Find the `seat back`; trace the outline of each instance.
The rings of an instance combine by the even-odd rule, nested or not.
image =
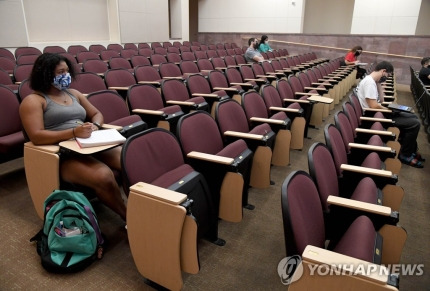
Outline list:
[[[347,101],[342,104],[343,111],[347,116],[350,122],[352,129],[358,128],[359,126],[360,119],[359,118],[356,114],[355,110],[352,104],[348,101]]]
[[[189,99],[190,99],[190,97],[188,91],[185,84],[179,80],[173,79],[167,79],[162,81],[161,86],[163,96],[165,101],[173,100],[178,101],[185,101]]]
[[[124,47],[120,44],[108,44],[107,49],[108,50],[113,50],[118,52],[119,54],[123,48]]]
[[[122,57],[111,57],[109,61],[109,67],[112,69],[132,69],[130,62],[126,59]]]
[[[75,56],[80,52],[88,51],[88,50],[85,46],[81,45],[71,45],[67,48],[67,52],[72,55]]]
[[[6,48],[4,48],[0,47],[0,57],[5,57],[10,59],[14,61],[16,60],[15,56],[14,55],[11,51]]]
[[[142,66],[151,65],[151,64],[148,58],[144,56],[140,55],[133,55],[132,57],[131,55],[130,61],[133,68],[134,68],[138,66]]]
[[[335,165],[330,151],[326,145],[322,143],[315,143],[309,148],[308,155],[308,161],[309,173],[312,178],[317,186],[319,195],[321,202],[323,211],[326,212],[329,210],[329,206],[327,202],[328,195],[339,196],[339,188],[337,174]]]
[[[275,71],[271,63],[266,61],[264,62],[262,62],[262,66],[264,71],[266,74],[275,72]]]
[[[0,68],[0,84],[9,86],[10,88],[10,84],[11,85],[18,86],[14,84],[8,72]]]
[[[252,117],[268,118],[268,112],[265,104],[263,99],[257,92],[253,91],[248,91],[242,95],[242,106],[244,109],[248,120]]]
[[[185,52],[191,52],[191,48],[188,46],[181,45],[179,48],[181,52],[181,54]],[[195,55],[193,54],[192,54],[193,56]]]
[[[173,53],[180,54],[180,52],[179,48],[174,46],[169,46],[171,47],[167,47],[167,52],[169,53]]]
[[[0,119],[1,123],[0,130],[0,137],[3,137],[21,131],[21,122],[19,114],[19,101],[16,95],[12,90],[5,86],[0,84],[0,99],[1,103],[0,110]],[[0,144],[0,152],[4,150]]]
[[[168,41],[164,41],[162,44],[163,47],[167,49],[167,48],[172,47],[173,47],[172,43]]]
[[[24,55],[41,55],[42,53],[38,48],[32,47],[18,47],[15,51],[15,59],[17,60],[19,56]]]
[[[261,88],[261,95],[263,98],[267,108],[268,111],[270,107],[283,107],[281,97],[277,89],[271,85],[263,85]]]
[[[197,65],[200,71],[207,70],[214,70],[214,66],[212,62],[210,60],[206,59],[198,59],[197,61]]]
[[[186,51],[182,51],[181,54],[182,60],[187,60],[196,61],[196,60],[195,56],[193,52]]]
[[[212,93],[209,83],[205,77],[201,75],[189,75],[187,79],[186,83],[191,94],[196,93],[201,93],[208,94]]]
[[[138,55],[138,51],[134,49],[123,49],[122,51],[121,49],[120,56],[126,59],[130,59],[133,56]]]
[[[281,187],[281,201],[286,251],[288,256],[297,255],[301,255],[307,245],[312,245],[318,247],[324,248],[325,238],[325,228],[323,214],[317,189],[311,177],[305,171],[294,171],[288,175]]]
[[[227,56],[227,53],[225,49],[217,49],[216,51],[219,57],[223,57]]]
[[[100,58],[98,54],[94,52],[87,51],[77,52],[76,58],[78,62],[79,63],[83,63],[87,60],[93,59],[94,60],[100,60]]]
[[[347,155],[341,134],[337,128],[332,124],[327,124],[324,130],[324,133],[326,144],[330,150],[334,160],[336,168],[337,175],[340,176],[342,172],[340,168],[341,164],[347,164]]]
[[[254,73],[251,67],[247,66],[241,66],[240,69],[240,71],[244,80],[246,81],[246,79],[254,79],[256,78]]]
[[[230,48],[228,48],[227,50],[226,48],[227,55],[230,56],[234,56],[235,54],[235,53],[234,49]]]
[[[180,66],[182,73],[186,74],[187,73],[192,73],[196,74],[200,73],[200,71],[197,65],[194,61],[186,61],[182,60],[180,63]]]
[[[249,128],[247,118],[245,113],[241,105],[234,100],[228,99],[217,104],[215,111],[215,119],[222,134],[226,131],[230,130],[232,131],[249,133]]]
[[[245,55],[239,54],[241,55],[236,55],[235,58],[237,65],[242,65],[247,64],[247,62],[244,56]]]
[[[158,65],[162,63],[166,63],[167,61],[166,57],[164,55],[158,54],[152,54],[150,57],[151,62],[153,66]]]
[[[134,68],[134,74],[137,81],[160,81],[161,77],[159,73],[158,69],[152,66],[139,66]]]
[[[359,100],[357,96],[354,91],[353,89],[352,92],[349,96],[349,99],[351,103],[352,104],[357,116],[357,118],[361,118],[359,117],[363,116],[363,111]]]
[[[92,72],[82,72],[77,74],[76,75],[75,80],[72,81],[70,87],[79,91],[84,94],[89,94],[97,91],[106,90],[107,88],[105,83],[103,79],[98,75]]]
[[[179,53],[168,52],[167,55],[167,61],[173,63],[180,63],[182,60],[181,55],[180,57]],[[174,48],[173,46],[172,48]]]
[[[86,60],[82,65],[83,71],[86,72],[90,72],[98,74],[104,74],[108,69],[108,64],[100,59],[88,59],[90,60]]]
[[[18,55],[16,62],[16,64],[34,64],[36,60],[39,56],[40,55],[34,54],[23,54],[19,56]]]
[[[144,56],[148,58],[150,58],[150,57],[154,52],[151,48],[147,48],[143,47],[145,48],[140,48],[138,52],[138,54]]]
[[[298,77],[294,76],[290,76],[288,79],[290,86],[294,93],[299,92],[304,92],[304,90],[303,86]],[[295,99],[297,99],[296,96]]]
[[[228,67],[233,67],[237,66],[237,64],[234,56],[225,56],[224,59],[225,65]]]
[[[175,47],[180,48],[178,47],[182,46],[181,42],[177,41],[174,41],[172,45]]]
[[[167,77],[182,77],[182,72],[178,65],[177,65],[174,63],[164,62],[166,63],[161,63],[159,66],[159,71],[160,75],[162,78]]]
[[[212,65],[212,67],[213,69],[218,68],[226,68],[227,66],[226,61],[225,63],[225,59],[218,57],[213,57],[210,61]]]
[[[30,86],[30,82],[27,78],[26,80],[22,81],[20,85],[19,84],[18,93],[19,97],[21,100],[21,101],[27,96],[32,93],[33,93],[33,89]]]
[[[129,49],[133,50],[137,52],[138,50],[138,48],[135,43],[125,43],[124,45],[124,49]]]
[[[108,61],[112,58],[115,57],[119,57],[120,55],[118,51],[112,50],[104,50],[100,52],[100,58],[104,61]]]
[[[25,64],[21,65],[17,65],[14,69],[14,73],[13,74],[16,82],[21,82],[30,77],[33,68],[33,64]]]
[[[89,94],[87,98],[91,104],[97,108],[102,114],[104,118],[104,122],[109,124],[122,125],[127,125],[131,123],[125,124],[117,124],[114,122],[130,116],[129,111],[125,102],[123,98],[119,94],[114,91],[108,90],[104,90]]]
[[[151,85],[147,84],[135,84],[129,88],[127,95],[127,102],[131,110],[135,109],[139,109],[158,110],[164,107],[161,95],[157,88]]]
[[[162,46],[160,42],[151,42],[151,47],[153,50],[158,47],[162,47]]]
[[[104,45],[98,44],[93,44],[89,46],[89,51],[92,52],[96,53],[100,55],[102,51],[106,50],[106,47]]]
[[[208,58],[210,59],[214,58],[219,57],[219,56],[216,50],[214,50],[210,49],[206,51]]]
[[[231,67],[226,70],[226,76],[228,80],[229,83],[242,83],[244,82],[242,78],[242,76],[237,68]]]
[[[123,146],[121,159],[125,188],[127,189],[132,185],[141,182],[152,184],[161,176],[184,165],[183,155],[178,141],[173,134],[163,129],[157,128],[153,128],[139,133],[129,138]],[[171,185],[156,185],[167,188]]]
[[[15,59],[12,59],[8,57],[0,56],[0,69],[4,70],[9,74],[13,73],[14,69],[16,65],[16,63]]]
[[[147,43],[138,43],[138,49],[147,48],[151,48],[149,44]]]
[[[202,59],[208,59],[208,57],[206,53],[206,51],[196,50],[198,51],[194,51],[195,56],[197,60]]]
[[[129,71],[125,69],[117,68],[119,69],[111,69],[105,72],[105,80],[107,87],[127,87],[136,84],[136,80],[132,73]]]
[[[153,47],[154,53],[155,54],[159,54],[165,56],[167,55],[167,49],[163,47],[155,47],[154,49]]]
[[[228,88],[229,86],[228,82],[224,74],[220,71],[217,71],[215,70],[210,72],[208,77],[209,79],[209,81],[212,87],[213,88],[217,87]]]
[[[265,75],[264,69],[263,68],[261,64],[257,63],[253,63],[252,65],[252,69],[254,73],[255,76],[261,75]]]
[[[180,142],[185,155],[192,151],[196,151],[211,154],[216,154],[223,149],[223,144],[220,132],[215,121],[208,113],[201,111],[197,111],[190,113],[183,116],[179,119],[177,129],[177,136]]]
[[[341,111],[335,113],[335,118],[334,116],[335,121],[335,125],[336,127],[339,131],[342,137],[343,143],[344,141],[345,151],[349,153],[349,143],[355,142],[354,141],[354,134],[355,130],[352,126],[350,122],[350,121],[345,113]]]
[[[63,47],[54,45],[55,46],[48,46],[44,47],[43,52],[44,53],[63,53],[68,52]]]

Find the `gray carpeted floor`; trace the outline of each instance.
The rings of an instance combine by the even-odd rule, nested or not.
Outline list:
[[[40,229],[42,222],[37,216],[27,189],[22,158],[0,165],[0,233],[0,290],[39,290],[44,289],[59,290],[152,290],[145,283],[135,266],[131,255],[123,222],[107,208],[100,204],[94,205],[99,217],[101,227],[109,242],[108,249],[103,260],[96,262],[83,272],[69,275],[56,275],[46,272],[42,267],[34,245],[28,241]],[[307,150],[311,144],[317,141],[324,141],[322,129],[310,129],[309,135],[312,139],[305,140],[305,150],[291,152],[291,165],[287,167],[272,167],[272,179],[277,183],[265,190],[250,189],[249,201],[256,206],[254,211],[244,210],[243,222],[237,224],[220,221],[219,236],[228,242],[224,247],[219,247],[204,241],[199,242],[199,253],[201,269],[198,275],[184,275],[184,290],[286,290],[277,273],[277,265],[285,255],[280,199],[280,188],[284,179],[291,171],[299,169],[308,170],[307,161]],[[430,266],[430,226],[429,222],[430,214],[430,163],[422,170],[403,165],[398,184],[405,188],[406,194],[400,212],[400,223],[408,232],[408,239],[402,255],[401,263],[417,263],[425,265],[423,276],[402,276],[400,282],[401,290],[428,290],[430,282],[427,270]],[[419,138],[420,151],[430,160],[430,148],[425,132],[421,130]],[[410,93],[399,93],[398,103],[414,105]],[[326,122],[333,122],[333,111]]]

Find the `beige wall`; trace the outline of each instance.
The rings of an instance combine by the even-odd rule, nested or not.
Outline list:
[[[355,2],[351,33],[354,34],[374,34],[397,35],[414,35],[416,28],[421,2],[421,0],[360,0]]]
[[[303,29],[304,0],[268,0],[260,1],[238,0],[218,0],[214,1],[208,0],[199,0],[199,32],[241,32],[250,31],[262,33],[276,32],[295,33],[300,33]]]
[[[430,35],[430,0],[421,0],[421,5],[420,12],[418,17],[417,26],[415,33],[417,35]]]
[[[8,0],[6,1],[0,1],[0,47],[9,47],[26,46],[28,45],[27,34],[23,9],[21,0]]]
[[[319,0],[306,0],[304,24],[303,33],[320,33],[343,34],[349,34],[351,30],[351,26],[354,7],[354,0],[327,0],[323,1]]]

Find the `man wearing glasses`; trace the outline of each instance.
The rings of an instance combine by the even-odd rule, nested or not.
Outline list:
[[[255,38],[250,38],[248,41],[249,46],[245,53],[245,58],[248,63],[256,62],[260,62],[264,60],[263,56],[261,54],[258,50],[258,40]]]
[[[420,129],[420,122],[415,114],[409,112],[395,111],[391,119],[395,121],[395,125],[400,131],[399,141],[401,144],[401,150],[399,156],[401,162],[417,168],[422,168],[424,160],[418,152],[417,153],[418,148],[416,140]],[[384,100],[384,94],[381,85],[386,79],[392,75],[394,69],[392,64],[386,61],[382,61],[376,65],[372,73],[366,76],[358,85],[356,89],[356,92],[361,104],[362,108],[386,109],[387,108],[381,105]]]

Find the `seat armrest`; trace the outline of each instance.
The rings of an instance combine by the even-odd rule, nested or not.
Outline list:
[[[393,120],[391,119],[380,118],[368,117],[362,117],[364,116],[360,117],[360,120],[365,121],[379,122],[384,123],[393,123]]]
[[[220,97],[216,94],[212,94],[200,93],[193,93],[192,96],[195,97],[209,97],[214,98],[218,98]]]
[[[265,136],[263,135],[246,133],[234,131],[226,131],[225,130],[224,135],[234,137],[241,139],[246,139],[259,140],[261,141],[265,139]]]
[[[187,199],[187,195],[174,191],[164,188],[159,187],[154,185],[142,182],[138,182],[130,187],[130,191],[143,195],[146,195],[157,200],[160,200],[169,204],[178,205],[182,203]]]
[[[279,107],[269,107],[269,110],[275,111],[279,111],[295,113],[300,113],[300,109],[289,108]]]
[[[281,125],[285,124],[285,122],[281,120],[272,119],[266,118],[252,117],[251,116],[250,121],[262,123],[267,123]]]
[[[119,131],[120,131],[124,128],[121,126],[114,125],[110,124],[103,124],[101,127],[104,129],[115,129]]]
[[[254,86],[250,83],[239,83],[233,82],[229,84],[235,86],[233,85],[243,86],[241,87],[245,86],[252,87]]]
[[[165,102],[167,103],[165,104],[180,105],[190,106],[194,106],[197,105],[193,102],[187,101],[179,101],[173,100],[169,100]]]
[[[354,130],[358,133],[365,133],[375,135],[392,136],[395,134],[389,131],[371,130],[369,129],[357,128]]]
[[[225,157],[209,154],[193,151],[187,154],[188,159],[189,158],[191,158],[206,161],[220,164],[227,165],[231,165],[234,161],[234,159],[232,158]]]
[[[133,109],[132,111],[133,113],[142,114],[154,115],[161,116],[166,114],[163,111],[157,110],[138,109]]]
[[[330,104],[335,101],[334,100],[330,98],[326,97],[324,97],[315,95],[313,96],[312,96],[306,99],[313,101],[322,103],[326,104]]]
[[[256,75],[256,77],[263,78],[276,79],[276,76],[270,75]]]
[[[145,84],[158,85],[158,87],[161,83],[157,81],[140,81],[137,83],[141,84]]]
[[[387,178],[391,178],[395,175],[390,171],[383,170],[370,168],[346,164],[342,164],[340,168],[344,171],[347,171],[359,173],[369,175],[377,176]]]
[[[307,100],[297,99],[288,99],[286,98],[282,100],[285,102],[294,103],[301,103],[308,104],[311,102]]]
[[[367,212],[384,216],[390,216],[392,211],[390,207],[359,201],[345,198],[336,196],[329,195],[327,199],[327,203],[333,205],[342,206],[340,207],[345,207],[362,211]]]
[[[388,109],[384,109],[370,108],[363,108],[363,111],[376,112],[388,113],[392,113],[392,111]]]
[[[109,90],[117,90],[126,91],[130,88],[128,87],[118,87],[114,86],[112,87],[108,87]]]
[[[220,91],[226,91],[239,92],[239,90],[235,88],[231,88],[219,87],[214,87],[213,90]]]
[[[354,148],[361,149],[365,149],[371,151],[375,151],[391,153],[395,152],[396,151],[391,148],[392,147],[380,146],[369,145],[357,143],[348,143],[349,147]]]

